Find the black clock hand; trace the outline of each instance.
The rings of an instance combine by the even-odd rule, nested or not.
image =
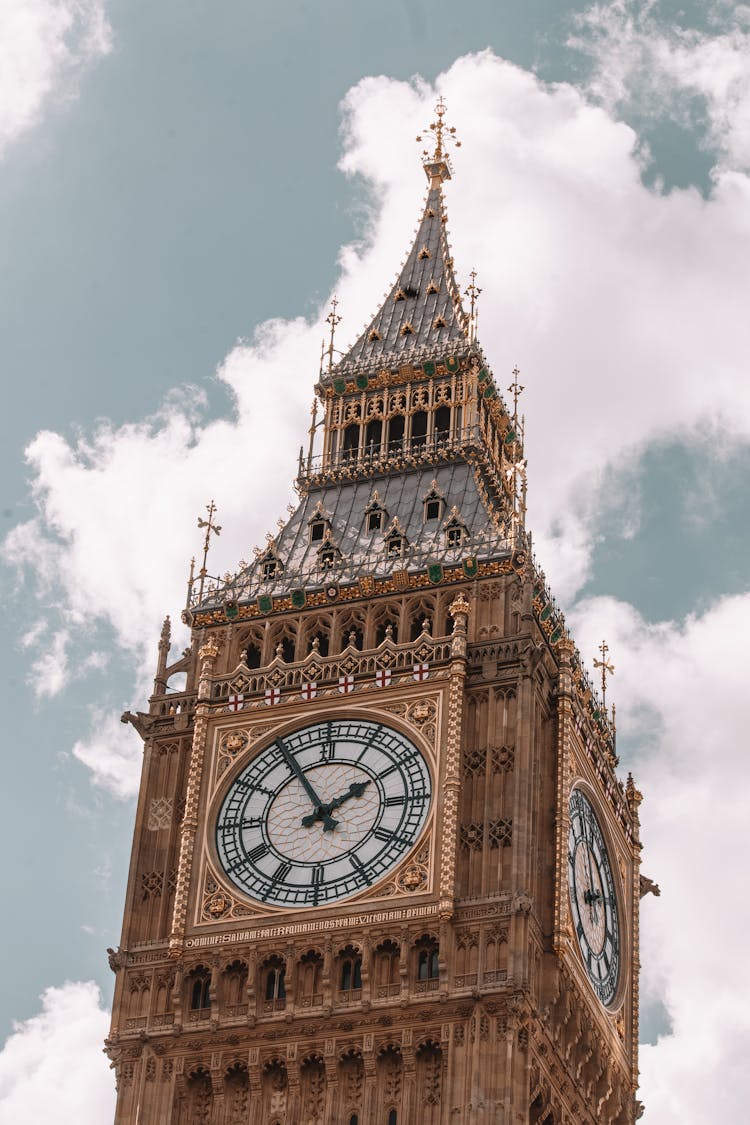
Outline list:
[[[586,849],[586,854],[589,882],[589,887],[588,892],[584,894],[584,901],[588,902],[591,920],[596,924],[598,920],[596,906],[599,897],[598,892],[594,892],[594,884],[592,867],[591,862],[591,850],[587,837],[585,820],[583,824],[584,845]]]
[[[361,796],[367,786],[371,782],[369,780],[362,782],[354,782],[350,784],[346,792],[329,803],[328,808],[331,811],[341,806],[346,801],[353,797],[357,797]]]
[[[351,783],[347,791],[326,804],[321,804],[314,813],[304,817],[302,820],[302,825],[308,827],[316,820],[338,808],[352,797],[360,797],[369,783],[369,781]]]
[[[274,741],[289,767],[301,783],[314,807],[315,813],[312,820],[307,817],[303,819],[302,824],[307,827],[318,819],[322,819],[324,831],[332,831],[336,826],[338,822],[330,817],[328,807],[322,802],[296,760],[279,737]]]

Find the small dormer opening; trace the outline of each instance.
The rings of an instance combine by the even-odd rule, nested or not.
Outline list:
[[[426,294],[437,294],[439,291],[439,287],[433,279],[431,279],[428,284],[426,290]]]
[[[274,578],[281,572],[281,566],[279,560],[273,556],[269,556],[263,560],[262,567],[262,575],[265,580],[269,580]]]
[[[311,520],[309,525],[310,541],[312,543],[321,542],[324,538],[328,522],[321,518]]]
[[[414,332],[413,326],[408,321],[401,327],[400,334],[403,336],[412,335]]]
[[[448,527],[446,533],[447,543],[448,547],[454,548],[460,546],[464,537],[464,528],[459,525]]]
[[[397,303],[406,300],[406,294],[403,289],[404,288],[399,288],[399,289],[394,296],[394,303]]]
[[[433,322],[433,327],[437,329],[447,327],[447,322],[443,316],[437,316]]]
[[[434,497],[426,499],[425,503],[424,514],[425,521],[439,520],[441,515],[442,501],[439,497]]]
[[[382,509],[376,508],[367,513],[367,532],[373,532],[378,531],[382,529],[384,513]]]
[[[430,251],[426,245],[420,249],[418,256],[419,260],[429,259],[431,256]]]
[[[382,339],[381,333],[374,327],[370,332],[368,336],[369,342],[374,342]]]
[[[388,558],[393,558],[402,556],[408,544],[405,536],[398,525],[398,521],[394,519],[394,526],[385,538],[386,553]]]
[[[331,569],[335,564],[337,557],[337,552],[335,546],[328,544],[319,550],[318,557],[321,568],[325,570]]]

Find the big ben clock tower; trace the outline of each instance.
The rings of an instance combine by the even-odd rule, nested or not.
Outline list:
[[[166,621],[148,711],[125,715],[144,738],[144,757],[121,945],[109,954],[116,981],[109,1053],[118,1079],[116,1125],[629,1125],[636,1119],[639,859],[638,791],[615,774],[614,724],[594,691],[532,555],[525,527],[525,465],[515,377],[512,406],[506,408],[476,337],[474,282],[464,311],[447,240],[443,186],[450,177],[444,104],[439,101],[424,164],[429,186],[418,232],[399,277],[372,322],[342,358],[333,350],[334,306],[328,355],[315,390],[322,413],[322,450],[299,460],[297,509],[251,565],[213,582],[203,567],[191,585],[185,615],[192,645],[175,661]],[[208,541],[215,524],[213,504],[204,525]]]

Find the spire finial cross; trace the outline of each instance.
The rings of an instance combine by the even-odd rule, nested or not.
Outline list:
[[[338,298],[334,295],[331,302],[331,309],[325,321],[330,325],[330,335],[329,344],[327,349],[328,361],[328,371],[332,371],[334,359],[334,342],[336,329],[342,318],[337,314]]]
[[[609,647],[604,639],[598,649],[602,658],[601,660],[594,659],[593,663],[594,667],[601,669],[602,691],[602,701],[603,707],[606,711],[606,697],[607,675],[613,675],[615,671],[615,667],[611,662],[606,659],[609,652]]]
[[[465,289],[465,294],[470,300],[470,339],[473,344],[476,340],[477,332],[478,308],[478,299],[483,289],[476,286],[477,271],[473,268],[470,275],[471,280],[470,285]]]
[[[521,394],[525,390],[525,386],[518,383],[518,377],[520,374],[520,370],[516,365],[512,371],[514,378],[514,382],[508,387],[508,391],[513,394],[514,408],[514,428],[517,424],[517,414],[518,401]]]
[[[197,527],[206,529],[204,538],[202,567],[199,573],[200,584],[199,589],[199,602],[202,601],[204,586],[207,573],[207,558],[210,546],[210,538],[212,534],[219,536],[222,529],[219,525],[214,522],[214,517],[217,511],[217,507],[213,499],[206,507],[208,515],[208,520],[198,516]]]
[[[446,145],[450,141],[457,147],[461,147],[461,142],[455,138],[456,131],[455,127],[446,126],[443,120],[447,107],[441,94],[435,106],[436,120],[430,123],[428,128],[434,135],[435,146],[432,155],[426,147],[422,152],[426,160],[435,162],[445,160],[447,156]],[[424,135],[420,134],[416,137],[418,143],[427,143],[426,130]]]

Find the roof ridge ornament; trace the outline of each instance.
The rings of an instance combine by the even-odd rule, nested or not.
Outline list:
[[[461,147],[461,141],[456,138],[456,128],[445,124],[443,119],[447,111],[447,107],[441,94],[435,106],[436,119],[426,128],[433,134],[435,143],[432,154],[427,147],[423,149],[423,166],[430,183],[431,188],[450,178],[452,171],[447,146],[452,143],[456,148]],[[428,143],[427,129],[416,137],[418,143]]]

